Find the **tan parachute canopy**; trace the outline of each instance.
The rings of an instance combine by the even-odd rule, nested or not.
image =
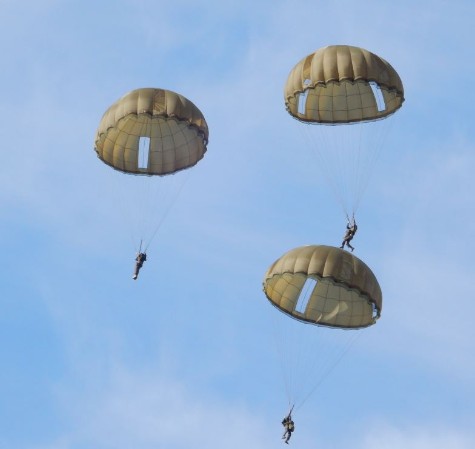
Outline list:
[[[129,92],[110,107],[104,114],[97,130],[95,142],[95,150],[102,161],[116,169],[126,173],[150,175],[167,175],[191,167],[203,158],[208,140],[208,126],[202,113],[192,102],[181,95],[168,90],[152,88],[143,88]],[[140,147],[145,141],[147,157],[144,162],[140,160]]]
[[[332,327],[349,328],[360,328],[372,325],[379,318],[382,307],[382,294],[377,279],[367,265],[350,253],[335,247],[320,245],[300,247],[289,251],[271,265],[265,276],[263,284],[264,291],[269,301],[284,313],[299,320],[314,324]],[[308,280],[311,280],[312,289],[308,297],[302,303],[302,299]]]
[[[404,92],[402,83],[398,74],[388,62],[376,55],[362,48],[344,45],[334,45],[322,48],[304,58],[293,68],[288,77],[284,91],[286,108],[293,117],[306,122],[336,124],[375,120],[385,117],[393,113],[401,107],[404,100]]]

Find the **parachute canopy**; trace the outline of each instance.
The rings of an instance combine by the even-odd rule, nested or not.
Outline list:
[[[380,57],[362,48],[345,45],[332,45],[320,49],[302,59],[290,72],[284,90],[286,109],[294,118],[307,122],[334,124],[359,122],[380,119],[392,114],[401,107],[404,100],[404,92],[402,83],[398,74],[389,63]]]
[[[190,100],[172,91],[154,88],[141,88],[128,93],[111,106],[104,114],[97,130],[95,141],[95,150],[102,161],[118,170],[126,173],[148,175],[166,175],[191,167],[203,158],[208,140],[208,126],[202,113]]]
[[[375,276],[366,264],[349,252],[335,247],[320,245],[298,247],[288,252],[270,266],[264,278],[263,287],[268,300],[282,312],[300,321],[323,326],[354,329],[366,327],[374,324],[380,315],[382,307],[382,292]],[[309,289],[308,296],[304,297],[305,291]]]

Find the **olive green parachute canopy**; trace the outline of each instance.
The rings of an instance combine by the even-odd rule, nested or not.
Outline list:
[[[335,247],[320,245],[298,247],[288,252],[270,266],[264,278],[263,287],[268,300],[282,312],[301,321],[324,326],[346,328],[362,328],[374,324],[380,315],[382,307],[382,293],[377,280],[369,267],[351,253]],[[310,283],[311,289],[308,296],[304,298],[305,291]]]
[[[392,114],[400,108],[404,100],[404,89],[399,75],[389,63],[380,57],[362,48],[344,45],[335,45],[322,48],[302,59],[290,72],[284,90],[286,109],[293,117],[306,122],[334,124],[376,120]]]
[[[95,150],[102,161],[116,169],[126,173],[150,175],[167,175],[191,167],[203,158],[208,140],[208,126],[202,113],[192,102],[181,95],[168,90],[152,88],[143,88],[129,92],[110,107],[104,114],[97,130],[95,142]],[[140,146],[145,142],[147,155],[145,164],[139,160]]]

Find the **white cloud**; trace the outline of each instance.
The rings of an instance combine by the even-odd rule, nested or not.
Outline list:
[[[181,448],[238,448],[242,447],[257,448],[273,447],[261,417],[244,405],[236,404],[227,404],[207,394],[205,399],[191,389],[183,386],[177,380],[163,380],[158,372],[132,371],[123,367],[115,367],[108,382],[99,389],[86,391],[66,392],[61,393],[65,413],[69,416],[71,421],[69,427],[73,430],[64,437],[70,442],[68,448],[94,447],[98,449],[115,448],[148,448],[152,447]]]
[[[388,198],[387,203],[393,206],[390,212],[396,223],[386,223],[385,240],[381,246],[384,253],[378,268],[383,287],[384,301],[382,322],[391,329],[398,344],[393,344],[393,350],[428,362],[439,371],[464,380],[471,385],[475,371],[475,360],[471,346],[475,333],[472,323],[475,312],[472,283],[475,274],[472,253],[475,248],[472,236],[474,230],[473,223],[474,197],[468,194],[471,189],[472,168],[475,162],[472,145],[463,142],[452,136],[432,152],[427,150],[409,157],[390,174],[395,180],[400,176],[401,182],[387,187]]]
[[[384,426],[379,426],[364,437],[363,442],[352,446],[362,449],[445,449],[470,449],[475,447],[475,434],[471,431],[456,429],[445,428],[441,426],[430,428],[421,428],[416,425],[412,427],[402,428]]]
[[[248,402],[225,402],[234,390],[227,384],[209,393],[179,378],[170,379],[141,353],[126,367],[119,361],[141,345],[151,348],[163,329],[146,314],[162,317],[164,298],[178,301],[176,280],[163,279],[163,265],[186,260],[183,270],[193,284],[193,276],[200,280],[200,298],[217,305],[214,316],[229,308],[221,327],[230,327],[223,341],[232,339],[232,351],[223,344],[219,354],[237,354],[224,372],[210,376],[230,375],[249,349],[238,337],[243,325],[235,318],[255,313],[253,299],[263,300],[259,282],[267,266],[293,243],[304,244],[308,236],[320,241],[332,202],[315,206],[304,198],[289,212],[288,203],[297,203],[292,195],[308,159],[287,126],[281,91],[288,71],[299,59],[324,44],[345,43],[364,46],[388,59],[403,76],[408,98],[401,114],[413,128],[398,127],[403,156],[379,175],[379,179],[398,174],[398,185],[372,184],[385,195],[385,204],[367,202],[367,211],[383,209],[398,222],[392,226],[368,221],[368,247],[381,258],[375,270],[383,280],[385,302],[381,324],[389,340],[381,339],[385,354],[396,354],[394,364],[416,357],[430,362],[436,382],[442,373],[464,380],[471,392],[475,367],[471,345],[473,338],[473,207],[472,168],[474,164],[470,116],[459,111],[468,108],[470,91],[454,94],[446,76],[462,56],[467,75],[473,62],[465,57],[472,41],[459,30],[471,30],[468,2],[458,8],[445,1],[402,2],[396,9],[391,1],[320,3],[314,1],[208,2],[205,6],[192,1],[172,2],[158,6],[155,1],[120,1],[106,21],[91,2],[58,1],[2,2],[13,22],[3,30],[5,96],[0,112],[4,126],[0,194],[6,220],[27,222],[34,231],[19,242],[38,237],[41,226],[68,242],[61,254],[43,254],[33,284],[44,283],[43,293],[59,335],[58,340],[67,361],[57,393],[66,424],[52,443],[29,447],[36,449],[207,448],[270,448],[279,444],[275,423],[257,409],[261,385],[250,392]],[[94,260],[97,276],[91,275],[92,254],[126,244],[119,238],[121,222],[105,192],[112,185],[102,179],[92,148],[95,128],[103,110],[127,89],[145,84],[171,88],[184,93],[201,108],[210,123],[210,150],[177,203],[190,204],[194,216],[179,208],[176,215],[185,225],[170,226],[174,232],[157,259],[146,266],[156,283],[123,288],[110,266],[117,266],[113,251]],[[463,449],[474,447],[474,435],[461,429],[419,428],[377,427],[377,431],[350,441],[353,447],[387,449]],[[146,355],[181,366],[196,348],[170,340],[168,352],[154,348]],[[314,428],[298,427],[294,442],[323,448],[323,441],[313,441]],[[210,359],[209,349],[203,352],[203,377],[222,360]],[[211,268],[227,273],[206,290]],[[55,267],[56,279],[37,280],[49,268]],[[195,315],[185,326],[184,341],[197,321]],[[437,130],[434,121],[439,116],[445,125]],[[18,284],[27,279],[19,269]],[[329,431],[339,432],[337,419]],[[33,410],[22,419],[35,419]],[[125,53],[132,59],[120,65]],[[41,441],[41,435],[31,435],[31,440]],[[452,383],[446,389],[464,389]],[[14,347],[16,334],[7,343]],[[7,447],[18,447],[12,439]],[[180,240],[182,228],[188,235]],[[446,141],[437,138],[446,132]]]

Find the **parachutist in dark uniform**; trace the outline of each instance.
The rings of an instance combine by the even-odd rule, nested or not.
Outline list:
[[[284,426],[285,430],[285,431],[282,437],[285,441],[283,441],[287,444],[291,437],[291,435],[295,428],[294,423],[291,416],[292,410],[291,410],[287,416],[282,420],[282,425]]]
[[[357,229],[357,225],[355,220],[353,217],[352,225],[348,219],[346,234],[345,232],[345,234],[341,245],[340,248],[343,249],[345,245],[346,244],[351,250],[353,253],[354,248],[350,243],[356,233]]]
[[[136,260],[135,268],[133,278],[135,280],[137,279],[139,272],[142,267],[143,264],[147,259],[146,253],[139,252],[135,260]]]

